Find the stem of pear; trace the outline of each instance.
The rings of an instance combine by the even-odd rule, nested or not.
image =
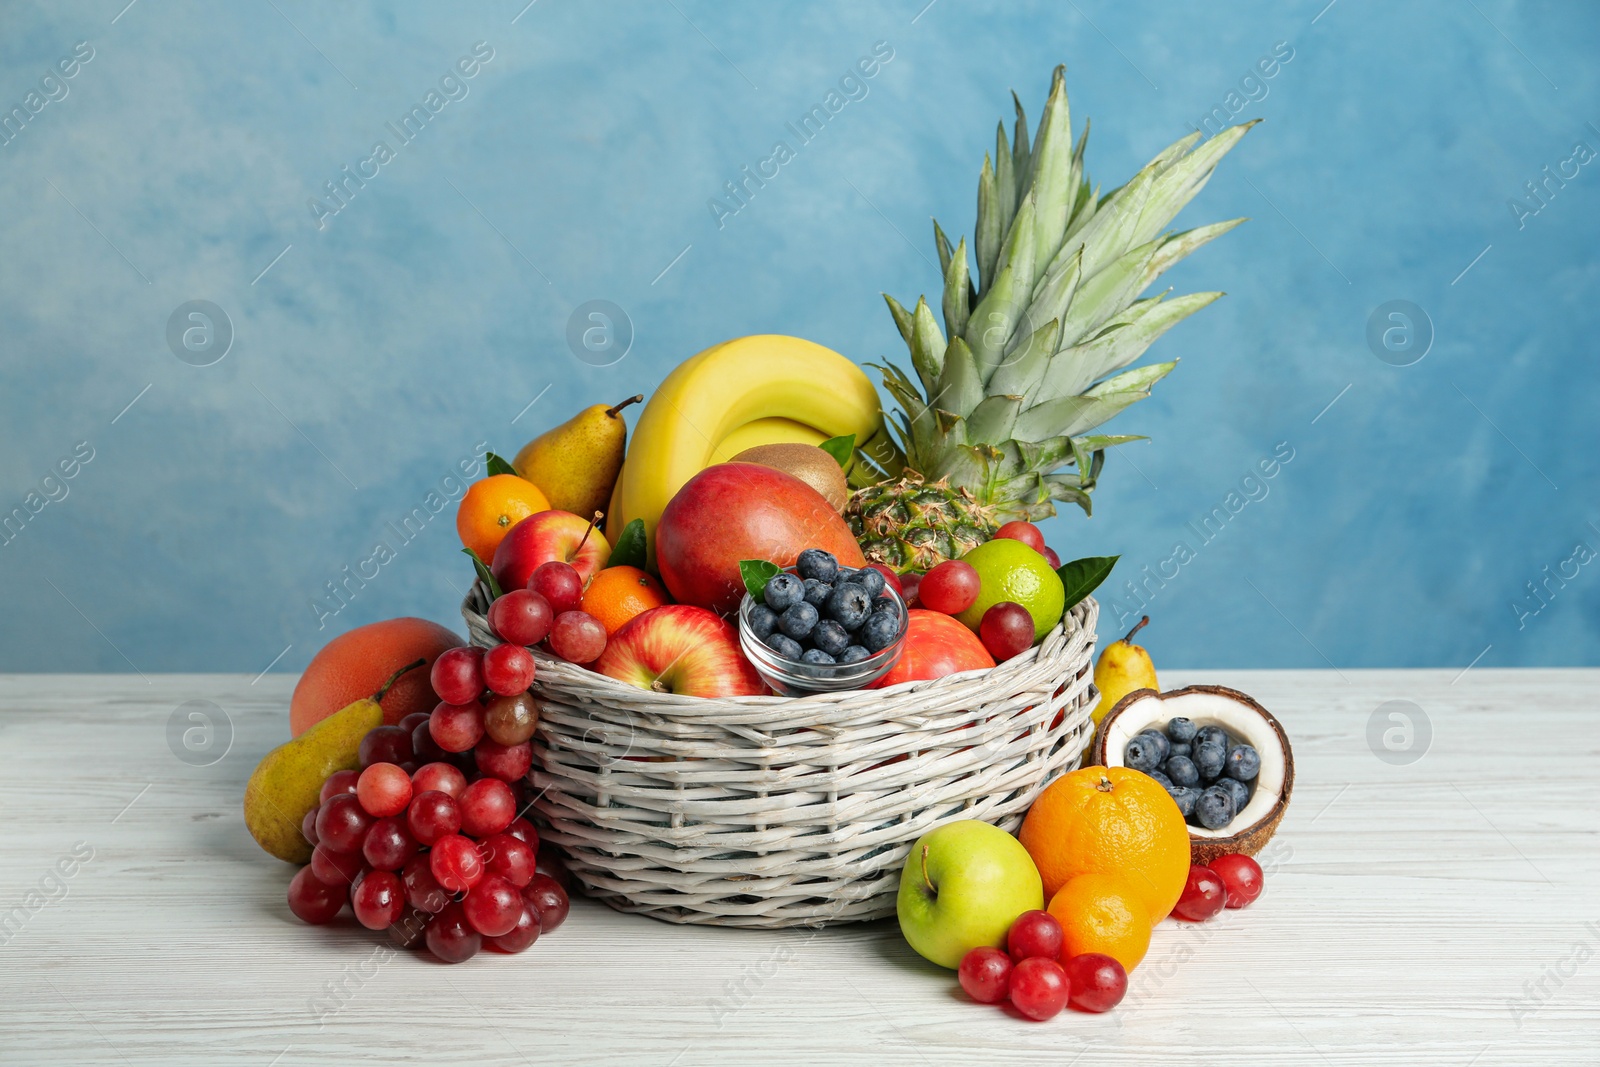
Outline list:
[[[1122,640],[1124,644],[1131,643],[1133,638],[1138,632],[1141,629],[1149,623],[1149,618],[1146,614],[1128,633]]]
[[[389,690],[402,675],[426,663],[426,659],[419,659],[395,671],[373,697],[374,702],[380,702]]]
[[[603,517],[604,513],[597,510],[591,519],[583,537],[580,541],[578,545],[573,551],[574,559],[582,549],[589,535],[594,529],[596,525]]]
[[[927,865],[929,852],[929,848],[925,843],[921,850],[921,859],[920,866],[925,885],[930,894],[936,896],[937,890],[932,883],[927,870]]]
[[[644,398],[643,394],[636,394],[607,409],[605,414],[614,418],[619,411],[632,404],[642,402]]]

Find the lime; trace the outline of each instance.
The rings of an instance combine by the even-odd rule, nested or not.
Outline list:
[[[981,584],[978,599],[956,618],[976,633],[984,613],[995,604],[1008,601],[1018,603],[1030,613],[1034,622],[1036,643],[1061,620],[1064,609],[1064,589],[1062,581],[1043,556],[1022,542],[1008,538],[995,538],[973,549],[961,558],[977,571]]]

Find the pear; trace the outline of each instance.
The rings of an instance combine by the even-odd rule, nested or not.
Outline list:
[[[304,864],[311,859],[312,847],[300,829],[307,812],[318,806],[323,782],[336,771],[359,768],[359,745],[368,732],[383,723],[382,697],[402,674],[426,663],[422,658],[396,672],[373,697],[358,699],[264,756],[247,783],[243,803],[245,824],[263,850],[289,863]]]
[[[620,410],[643,400],[642,393],[608,407],[601,404],[592,405],[565,422],[541,434],[521,448],[511,464],[518,475],[540,487],[554,509],[585,516],[607,509],[625,457],[626,425]]]
[[[1092,713],[1092,721],[1097,726],[1109,711],[1127,694],[1142,689],[1160,691],[1154,666],[1146,649],[1132,642],[1133,637],[1150,621],[1145,615],[1125,637],[1108,645],[1102,652],[1094,671],[1094,684],[1100,691],[1100,701]]]

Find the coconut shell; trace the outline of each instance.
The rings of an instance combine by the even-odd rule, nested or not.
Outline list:
[[[1086,761],[1092,765],[1109,766],[1107,747],[1109,728],[1138,702],[1151,697],[1161,701],[1188,694],[1206,693],[1233,701],[1262,719],[1278,740],[1283,756],[1283,782],[1276,802],[1263,816],[1226,837],[1203,837],[1190,833],[1191,863],[1204,866],[1222,855],[1237,853],[1254,856],[1267,844],[1281,822],[1292,792],[1294,780],[1294,762],[1291,746],[1281,723],[1254,699],[1238,690],[1216,685],[1196,685],[1163,693],[1148,689],[1135,690],[1123,697],[1104,717],[1098,727]],[[1163,716],[1158,712],[1137,725],[1141,728],[1159,723],[1163,725],[1171,716]]]

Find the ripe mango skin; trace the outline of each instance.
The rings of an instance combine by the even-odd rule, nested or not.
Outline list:
[[[245,824],[263,850],[287,862],[304,865],[311,859],[312,847],[300,830],[305,814],[319,804],[321,788],[328,776],[339,770],[359,768],[359,745],[367,732],[383,723],[383,709],[374,699],[364,698],[354,702],[269,752],[260,762],[248,781],[243,800]]]

